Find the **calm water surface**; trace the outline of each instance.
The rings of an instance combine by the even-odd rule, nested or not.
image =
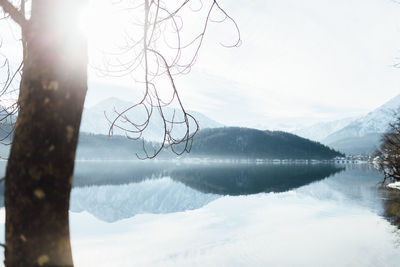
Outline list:
[[[71,202],[71,225],[75,262],[80,266],[268,266],[397,266],[400,261],[400,240],[394,217],[390,212],[392,203],[386,194],[380,190],[378,185],[382,178],[376,170],[367,165],[345,166],[324,164],[302,165],[275,165],[234,162],[206,163],[152,162],[78,162]]]
[[[400,261],[400,235],[397,227],[399,206],[396,195],[380,189],[378,185],[382,178],[378,172],[368,165],[346,166],[324,164],[294,165],[280,165],[231,162],[164,162],[160,161],[128,162],[77,162],[71,201],[70,219],[73,253],[76,266],[397,266]]]

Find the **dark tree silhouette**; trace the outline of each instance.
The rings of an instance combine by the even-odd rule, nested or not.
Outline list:
[[[374,153],[378,156],[378,166],[381,172],[384,174],[385,180],[389,178],[396,181],[400,180],[400,117],[396,118],[395,122],[391,123],[387,132],[382,136],[380,148]]]
[[[82,6],[88,1],[78,0],[24,0],[11,2],[7,0],[0,0],[0,6],[4,12],[4,17],[0,21],[11,20],[19,26],[21,34],[22,50],[22,62],[13,73],[11,62],[5,57],[1,70],[5,70],[6,76],[2,91],[3,95],[17,90],[18,96],[17,102],[3,109],[3,119],[9,130],[13,130],[14,115],[18,113],[6,172],[5,185],[6,229],[5,260],[6,266],[73,266],[70,243],[68,210],[75,156],[80,124],[87,88],[87,75],[88,55],[86,39],[78,28],[78,19]],[[125,110],[115,110],[116,116],[110,120],[110,136],[115,127],[125,130],[128,138],[139,139],[147,127],[152,116],[156,113],[163,118],[164,130],[163,141],[159,147],[149,153],[145,149],[145,157],[154,157],[165,147],[169,147],[178,154],[190,150],[191,140],[198,128],[197,123],[193,117],[185,111],[177,91],[173,77],[178,74],[187,73],[196,60],[209,24],[215,22],[231,22],[237,31],[236,24],[215,0],[200,2],[199,8],[195,10],[189,4],[194,1],[185,0],[171,7],[170,1],[150,0],[142,1],[129,1],[124,6],[124,11],[139,10],[142,16],[134,19],[133,25],[143,28],[140,36],[125,35],[126,45],[122,47],[116,62],[106,61],[105,66],[94,66],[101,72],[111,75],[121,76],[134,74],[138,70],[140,77],[132,75],[145,86],[143,99],[137,104]],[[203,11],[205,15],[201,31],[188,41],[183,41],[181,34],[183,22],[179,14],[188,9],[197,12]],[[168,80],[172,95],[171,99],[163,99],[159,93],[161,76]],[[127,116],[127,112],[140,108],[146,111],[147,120],[139,122]],[[173,104],[179,106],[181,114],[173,114],[171,118],[166,116],[165,107]],[[186,134],[177,137],[173,135],[173,127],[186,127]],[[163,37],[163,32],[172,27],[174,39]],[[183,56],[183,51],[192,51],[191,57]],[[240,36],[233,46],[237,46],[240,41]],[[20,86],[14,86],[20,77]],[[114,4],[120,4],[125,1],[119,1]]]

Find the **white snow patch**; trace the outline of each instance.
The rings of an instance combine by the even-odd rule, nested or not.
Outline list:
[[[395,189],[399,189],[400,191],[400,182],[392,182],[394,183],[387,184],[387,187]]]

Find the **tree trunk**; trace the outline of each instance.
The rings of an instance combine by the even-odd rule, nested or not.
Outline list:
[[[87,45],[77,26],[79,10],[83,0],[33,0],[31,17],[28,28],[25,29],[27,46],[19,98],[20,109],[6,172],[5,196],[6,218],[6,241],[5,262],[6,266],[73,266],[69,233],[69,200],[73,177],[74,162],[81,118],[87,87]]]

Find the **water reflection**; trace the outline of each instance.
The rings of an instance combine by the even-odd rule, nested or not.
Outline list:
[[[370,165],[347,166],[346,171],[343,166],[324,164],[284,165],[240,163],[185,163],[165,161],[155,161],[125,162],[121,161],[87,162],[81,161],[76,164],[71,206],[72,211],[87,211],[104,221],[109,222],[131,217],[143,213],[166,213],[197,209],[224,195],[247,195],[265,192],[282,192],[297,188],[296,193],[305,194],[317,199],[340,201],[347,205],[351,203],[362,206],[384,217],[400,227],[400,192],[396,190],[379,190],[379,183],[382,179],[381,175]],[[0,162],[0,172],[4,171],[5,162]],[[3,184],[1,184],[0,200],[3,199]]]
[[[78,187],[96,185],[116,185],[141,182],[147,179],[154,179],[163,177],[168,175],[169,170],[177,164],[173,162],[141,161],[80,161],[75,164],[74,182],[73,186]]]
[[[169,213],[197,209],[224,195],[246,195],[264,192],[281,192],[296,188],[325,178],[344,170],[344,168],[329,164],[309,165],[282,165],[260,164],[202,163],[191,163],[181,164],[177,162],[79,162],[76,169],[74,187],[71,200],[71,211],[87,211],[104,221],[111,222],[145,213]]]
[[[347,165],[345,171],[337,173],[330,177],[319,182],[302,187],[296,190],[296,192],[308,195],[316,199],[323,201],[332,201],[341,203],[341,205],[350,206],[358,206],[371,211],[380,215],[383,215],[382,203],[380,194],[379,185],[382,180],[382,177],[380,173],[370,165]]]
[[[70,206],[71,211],[76,212],[87,211],[102,221],[111,222],[132,217],[138,214],[150,213],[154,214],[178,212],[182,212],[188,210],[192,210],[200,208],[221,196],[213,194],[205,194],[190,188],[180,183],[174,181],[168,177],[157,179],[151,179],[136,183],[116,185],[109,185],[82,187],[75,187],[72,191]]]
[[[383,216],[387,219],[394,225],[396,225],[400,230],[400,192],[398,189],[394,189],[382,187],[380,190],[383,207]]]
[[[330,176],[336,173],[344,170],[344,167],[328,164],[322,164],[310,165],[312,164],[288,165],[258,164],[204,163],[191,163],[181,164],[174,162],[78,162],[76,168],[74,182],[74,186],[78,187],[94,185],[114,185],[132,183],[137,183],[149,179],[156,179],[167,176],[192,188],[201,192],[223,195],[241,195],[254,194],[262,192],[280,192],[290,190]]]
[[[223,195],[242,195],[255,194],[263,192],[281,192],[296,188],[325,178],[344,170],[344,168],[328,164],[323,164],[313,165],[309,164],[299,165],[280,165],[262,164],[258,165],[248,164],[237,165],[231,164],[216,164],[205,167],[200,165],[194,166],[184,166],[173,169],[170,173],[171,178],[201,192]]]

